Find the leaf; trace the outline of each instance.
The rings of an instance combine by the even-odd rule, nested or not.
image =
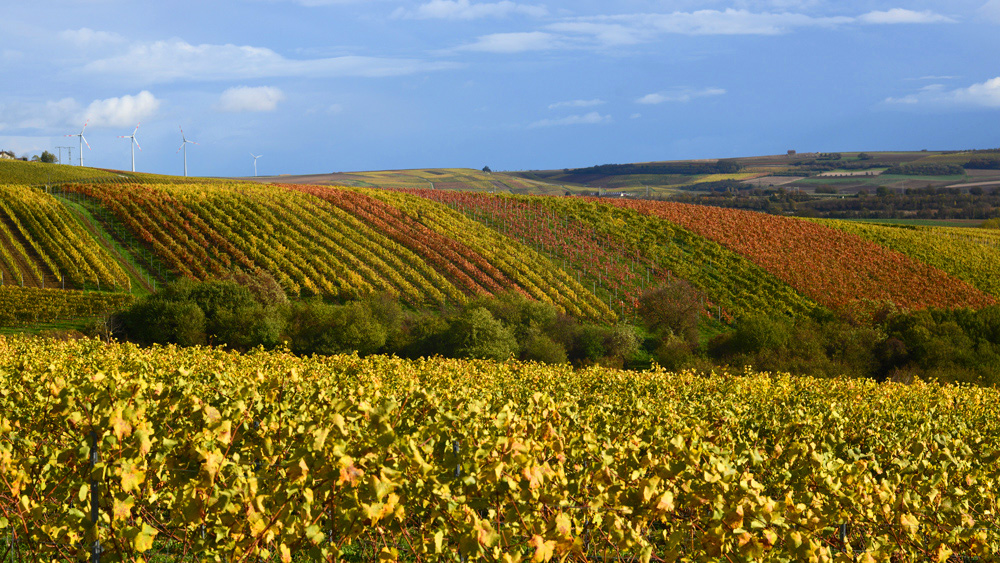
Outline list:
[[[279,547],[279,552],[282,563],[292,563],[292,556],[290,550],[285,543],[281,543]]]
[[[902,513],[899,518],[900,524],[903,529],[909,533],[915,533],[918,529],[919,523],[916,517],[911,513]]]
[[[553,558],[556,542],[551,540],[546,541],[541,536],[536,534],[531,539],[528,546],[536,548],[532,560],[535,563],[547,562]]]
[[[125,437],[130,435],[132,431],[132,427],[122,416],[122,407],[117,407],[113,412],[109,422],[110,423],[114,434],[119,441],[120,442]]]
[[[124,520],[128,519],[131,515],[131,511],[136,500],[131,496],[129,496],[123,501],[116,497],[113,502],[112,515],[113,521]]]
[[[121,486],[123,491],[126,492],[138,491],[140,486],[145,481],[145,472],[138,469],[132,464],[126,461],[121,468]]]
[[[142,523],[141,529],[132,541],[133,548],[138,552],[142,553],[152,549],[157,532],[157,530],[145,523]]]
[[[572,534],[572,523],[570,517],[565,513],[559,513],[555,519],[555,532],[564,538],[570,538]]]

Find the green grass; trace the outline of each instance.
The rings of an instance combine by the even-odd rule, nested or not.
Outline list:
[[[130,279],[133,294],[140,298],[151,293],[146,287],[146,282],[135,275],[133,269],[146,279],[154,278],[135,258],[128,249],[120,244],[93,215],[86,206],[63,195],[54,195],[58,200],[71,210],[71,214],[76,218],[75,212],[86,218],[98,231],[98,239],[103,246],[111,249],[110,255],[117,260]],[[126,257],[123,263],[122,257]]]
[[[91,318],[80,318],[50,322],[40,322],[17,326],[0,327],[0,335],[5,336],[27,335],[30,336],[56,336],[60,333],[72,331],[83,331],[99,319],[95,317]]]

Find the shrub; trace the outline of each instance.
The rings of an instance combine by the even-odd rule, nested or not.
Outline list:
[[[550,337],[544,334],[537,333],[530,336],[524,343],[521,359],[531,361],[535,361],[550,364],[565,364],[568,360],[567,354],[564,347]]]
[[[677,279],[667,285],[645,293],[640,299],[638,313],[648,331],[663,337],[674,335],[690,343],[696,343],[698,339],[698,325],[703,312],[701,303],[703,298],[702,294],[687,282]]]
[[[518,347],[517,342],[512,332],[499,321],[485,307],[477,306],[464,309],[451,324],[448,334],[451,350],[456,357],[504,360],[516,354]]]
[[[153,297],[138,302],[120,315],[121,327],[127,339],[143,344],[170,343],[186,346],[206,344],[206,320],[203,312],[195,303],[184,301],[175,301]]]

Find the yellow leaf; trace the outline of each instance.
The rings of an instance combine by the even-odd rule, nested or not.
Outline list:
[[[129,518],[131,514],[131,510],[134,505],[134,498],[130,496],[123,501],[115,498],[113,502],[112,517],[114,521],[123,520]]]
[[[572,524],[569,516],[565,513],[561,513],[555,517],[555,528],[557,533],[564,538],[569,538],[572,533]]]
[[[913,514],[909,513],[903,513],[900,517],[900,524],[906,531],[911,532],[915,532],[918,528],[919,524],[916,518]]]
[[[227,420],[222,422],[216,432],[216,436],[217,440],[225,444],[231,443],[232,435],[232,425],[231,421]]]
[[[221,420],[221,414],[216,408],[209,405],[204,408],[204,415],[206,423],[212,424],[220,420]]]
[[[154,540],[158,530],[143,522],[141,529],[132,542],[135,550],[140,553],[152,549]]]
[[[280,543],[279,550],[280,556],[282,563],[291,563],[292,559],[291,553],[288,547],[284,543]]]
[[[531,539],[529,542],[529,546],[534,547],[535,551],[532,560],[535,563],[540,563],[550,561],[553,556],[556,542],[551,540],[547,541],[542,538],[541,536],[536,534]]]
[[[656,509],[658,511],[667,512],[671,512],[675,509],[673,492],[667,491],[661,495],[657,504]]]
[[[132,431],[132,427],[122,416],[122,407],[117,407],[113,412],[109,421],[112,427],[114,434],[120,442],[125,437],[130,435]]]
[[[125,462],[121,469],[121,487],[124,492],[129,492],[138,490],[140,485],[145,481],[145,473],[134,466],[131,463]]]

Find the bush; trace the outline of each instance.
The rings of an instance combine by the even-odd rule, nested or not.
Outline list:
[[[505,360],[515,355],[518,349],[518,344],[513,333],[492,315],[485,307],[477,306],[464,309],[454,320],[449,328],[448,339],[452,353],[457,357],[466,358]]]
[[[401,316],[398,332],[393,333],[390,350],[402,357],[409,358],[429,357],[449,353],[446,346],[450,324],[443,313],[428,311],[405,312]]]
[[[538,333],[530,336],[524,344],[521,359],[529,361],[535,361],[550,364],[565,364],[568,360],[567,354],[564,347],[547,335]]]
[[[702,301],[703,297],[700,292],[684,280],[675,280],[664,286],[646,293],[640,298],[638,313],[646,328],[651,332],[664,338],[674,335],[689,343],[697,343],[699,336],[698,329],[699,321],[703,314]]]
[[[290,304],[287,310],[287,328],[286,335],[292,352],[303,354],[335,354],[356,352],[361,355],[377,353],[386,345],[387,333],[385,328],[375,317],[367,304],[359,302],[354,302],[343,305],[330,305],[318,300]]]
[[[185,346],[206,344],[206,320],[203,312],[195,303],[184,301],[175,301],[153,297],[136,303],[120,315],[121,327],[128,339],[142,344],[165,343]]]

